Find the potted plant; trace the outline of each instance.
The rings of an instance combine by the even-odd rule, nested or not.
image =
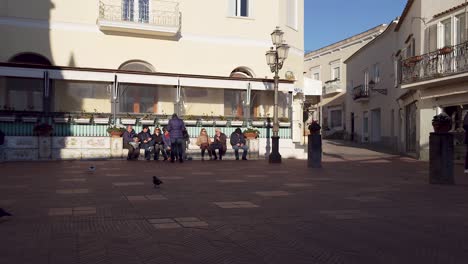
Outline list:
[[[14,114],[14,109],[13,107],[9,107],[6,105],[4,105],[2,110],[0,112],[0,122],[13,122],[17,119],[16,118]]]
[[[109,124],[110,119],[110,115],[108,114],[102,113],[98,113],[96,109],[94,109],[95,113],[93,116],[93,122],[96,124]]]
[[[438,52],[439,55],[445,55],[451,53],[453,50],[454,49],[450,46],[446,46],[444,47],[439,49]]]
[[[259,117],[253,117],[255,118],[251,121],[251,125],[255,127],[261,127],[265,126],[265,120],[263,120],[262,121],[261,116]]]
[[[139,120],[140,124],[145,125],[154,125],[155,120],[155,116],[154,116],[151,114],[146,114]]]
[[[281,117],[279,118],[278,119],[280,128],[281,127],[290,127],[291,123],[290,124],[289,118],[285,117]]]
[[[197,121],[193,115],[185,115],[183,118],[185,125],[194,126],[196,126],[197,122]]]
[[[107,128],[107,131],[111,137],[121,137],[125,131],[125,128],[123,127],[119,127],[114,125]]]
[[[218,126],[225,126],[227,125],[227,121],[225,117],[223,115],[219,115],[218,120],[215,121],[215,124]]]
[[[47,136],[51,136],[53,131],[53,127],[51,125],[44,123],[40,123],[42,124],[36,124],[33,129],[33,135],[36,136],[46,137]]]
[[[210,118],[208,115],[209,114],[203,113],[203,117],[201,121],[201,124],[204,125],[208,125],[210,126],[214,124],[213,116],[213,112],[210,113],[212,113],[211,117],[211,121]]]
[[[415,63],[418,62],[422,60],[422,56],[421,56],[417,55],[419,56],[414,56],[407,59],[408,63],[409,62]]]
[[[136,116],[132,115],[131,116],[128,112],[124,118],[123,116],[120,120],[120,123],[124,125],[135,125],[136,123],[136,118],[137,120]]]
[[[56,114],[53,118],[54,123],[69,123],[71,119],[70,115],[66,115],[65,113],[58,113],[60,114]]]
[[[258,138],[258,137],[260,133],[261,132],[257,129],[250,127],[246,129],[243,132],[245,138],[248,139],[254,139]]]
[[[161,125],[167,125],[169,121],[168,116],[164,111],[163,109],[162,113],[162,117],[158,118],[158,124]]]
[[[75,119],[74,117],[74,122],[77,124],[90,124],[91,122],[92,116],[93,118],[92,114],[88,113],[83,110]]]
[[[231,120],[230,125],[232,126],[239,127],[243,125],[243,120],[239,117],[236,116],[234,119],[235,120]]]
[[[439,133],[446,133],[451,130],[452,120],[446,113],[442,113],[433,117],[432,121],[432,125],[434,129],[434,132]]]

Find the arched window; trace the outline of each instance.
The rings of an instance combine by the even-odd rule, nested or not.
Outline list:
[[[39,54],[34,53],[30,52],[27,52],[18,54],[9,59],[9,62],[16,63],[33,64],[42,65],[46,65],[50,66],[52,65],[50,61],[45,57]]]
[[[144,61],[138,60],[131,60],[133,61],[128,61],[119,66],[119,70],[133,71],[146,72],[155,72],[155,68],[149,63]]]
[[[230,77],[243,78],[253,78],[254,76],[253,71],[250,69],[246,67],[238,67],[231,72]]]

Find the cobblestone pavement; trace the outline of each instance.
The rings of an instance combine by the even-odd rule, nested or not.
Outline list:
[[[264,161],[195,161],[179,164],[139,161],[14,162],[0,164],[0,206],[11,212],[13,217],[0,219],[0,263],[127,263],[282,263],[393,263],[397,264],[408,263],[468,263],[468,176],[462,175],[462,167],[457,165],[456,186],[428,185],[428,164],[403,157],[329,143],[324,148],[325,155],[322,169],[307,170],[305,161],[286,160],[280,165],[271,165]],[[159,176],[165,183],[158,189],[153,188],[151,181],[153,174]],[[93,173],[88,173],[87,169],[92,163],[98,169]]]

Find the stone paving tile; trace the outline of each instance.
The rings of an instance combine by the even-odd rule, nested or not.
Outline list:
[[[354,196],[352,197],[348,197],[345,199],[352,200],[363,202],[378,202],[389,201],[386,199],[374,196]]]
[[[106,173],[108,174],[104,174],[104,176],[109,177],[123,177],[132,176],[131,174],[115,173]]]
[[[324,211],[320,211],[319,213],[327,216],[341,220],[350,220],[355,219],[370,218],[375,217],[371,214],[360,210],[326,210]]]
[[[188,227],[186,228],[193,227],[205,227],[209,226],[208,223],[207,223],[203,221],[197,221],[195,222],[182,222],[179,224],[183,226],[184,227]]]
[[[214,175],[214,173],[212,172],[207,172],[209,171],[203,172],[199,172],[195,171],[190,174],[195,175],[201,175],[199,176],[206,175]]]
[[[242,183],[247,182],[246,180],[232,179],[226,179],[222,180],[216,180],[217,182],[224,183]]]
[[[82,194],[89,193],[90,191],[89,189],[83,188],[80,188],[76,189],[62,189],[56,190],[56,193],[59,194]]]
[[[254,175],[246,174],[248,175],[244,175],[248,178],[266,178],[269,176],[267,175],[258,174]]]
[[[170,223],[174,223],[175,221],[172,219],[168,218],[164,218],[162,219],[148,219],[148,222],[152,224]]]
[[[256,208],[260,206],[247,201],[238,201],[236,202],[214,202],[214,204],[221,208],[225,209],[240,208]]]
[[[3,185],[5,186],[0,186],[0,189],[7,189],[5,190],[12,189],[21,189],[28,188],[28,185]]]
[[[98,212],[97,211],[96,207],[75,207],[73,208],[50,208],[48,212],[49,217],[50,216],[70,216],[75,215],[73,216],[88,215],[94,215]]]
[[[143,182],[113,182],[115,183],[111,183],[115,186],[134,186],[145,185],[145,183]]]
[[[169,229],[182,228],[182,226],[180,224],[176,223],[161,223],[159,224],[153,224],[153,226],[157,229]]]
[[[88,180],[84,178],[71,178],[69,179],[60,179],[60,182],[85,182]]]
[[[284,186],[295,188],[298,187],[296,188],[307,187],[312,187],[316,185],[305,183],[286,183],[288,184],[284,184]]]
[[[157,178],[160,178],[162,180],[181,180],[185,179],[185,177],[179,176],[161,176]]]
[[[73,213],[73,208],[50,208],[49,211],[48,215],[51,216],[57,216],[72,215]]]
[[[255,194],[266,197],[277,197],[288,196],[292,194],[286,191],[256,191]]]
[[[147,201],[147,197],[146,197],[142,195],[140,196],[126,196],[129,201]]]
[[[195,222],[200,221],[200,219],[196,217],[177,217],[179,218],[174,218],[175,221],[180,222]]]
[[[161,195],[145,195],[145,197],[149,200],[167,200],[167,198],[165,196]]]

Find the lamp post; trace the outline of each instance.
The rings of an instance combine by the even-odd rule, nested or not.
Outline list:
[[[269,51],[266,52],[266,57],[267,63],[270,67],[272,73],[274,73],[274,103],[273,124],[272,151],[269,157],[269,163],[281,163],[281,156],[279,152],[279,138],[278,131],[279,133],[278,110],[278,96],[279,74],[279,70],[281,70],[283,66],[284,61],[288,58],[289,46],[283,42],[283,38],[284,32],[279,29],[279,27],[275,27],[277,28],[271,33],[272,41],[274,47],[271,47]]]

